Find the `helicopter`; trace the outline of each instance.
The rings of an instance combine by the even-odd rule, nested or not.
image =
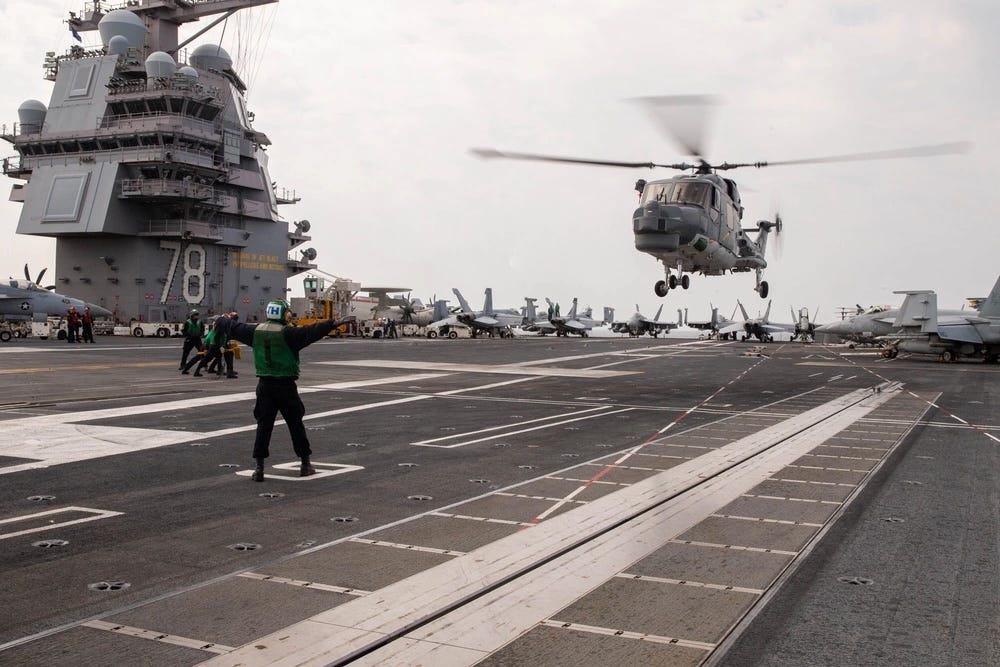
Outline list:
[[[755,290],[761,298],[768,298],[769,286],[762,273],[768,264],[764,255],[772,232],[778,240],[784,224],[777,212],[772,220],[759,219],[753,227],[743,228],[744,211],[736,181],[718,174],[737,168],[861,161],[964,153],[970,145],[966,142],[934,145],[884,151],[770,162],[713,163],[704,158],[702,147],[702,126],[713,97],[697,95],[634,98],[695,161],[669,164],[586,159],[529,153],[500,151],[492,148],[473,148],[470,152],[482,158],[496,158],[630,168],[665,168],[686,172],[668,179],[649,181],[640,178],[634,187],[639,194],[639,206],[633,213],[633,229],[636,249],[652,256],[664,264],[665,278],[654,283],[654,293],[661,298],[677,287],[688,289],[692,272],[709,276],[754,271],[756,276]]]

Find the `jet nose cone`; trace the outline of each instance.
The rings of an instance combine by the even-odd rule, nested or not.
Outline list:
[[[100,306],[91,303],[87,303],[86,307],[90,309],[92,316],[96,318],[109,318],[113,317],[113,313],[110,311]]]
[[[848,332],[849,326],[844,322],[835,322],[826,324],[816,327],[815,331],[818,333],[835,334],[843,334]]]

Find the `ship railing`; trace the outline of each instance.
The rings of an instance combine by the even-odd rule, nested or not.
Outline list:
[[[224,163],[213,152],[194,148],[171,146],[144,147],[139,146],[98,151],[43,155],[20,156],[19,164],[15,164],[11,157],[11,171],[21,171],[43,166],[70,166],[84,163],[105,162],[131,163],[138,162],[175,162],[194,166],[221,169]]]
[[[12,177],[23,172],[21,157],[20,155],[15,155],[3,158],[2,165],[4,174]]]
[[[153,236],[176,237],[187,240],[203,240],[220,241],[224,239],[222,227],[202,222],[185,219],[153,219],[148,221],[144,234]]]
[[[276,201],[279,204],[294,204],[301,200],[301,198],[297,196],[297,192],[284,187],[280,188],[274,186],[273,190]]]
[[[194,180],[172,179],[141,179],[122,179],[120,186],[120,192],[122,197],[141,196],[147,197],[154,196],[174,197],[188,199],[194,199],[221,206],[225,205],[226,198],[211,185],[198,182]]]
[[[183,129],[196,128],[208,134],[218,137],[222,135],[222,128],[221,123],[206,121],[176,113],[162,112],[147,112],[138,114],[109,115],[98,117],[97,122],[97,129],[110,129],[137,128],[145,130],[150,129],[150,125],[175,129]]]

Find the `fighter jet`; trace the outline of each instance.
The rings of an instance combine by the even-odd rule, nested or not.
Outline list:
[[[470,328],[472,337],[476,337],[481,333],[485,333],[492,337],[498,335],[502,338],[513,337],[511,327],[521,323],[521,315],[512,310],[494,310],[492,303],[492,288],[486,288],[484,306],[482,311],[473,311],[464,297],[457,288],[452,288],[461,305],[461,309],[445,318],[434,321],[427,325],[430,337],[432,332],[440,332],[455,326],[462,326]]]
[[[805,343],[811,342],[815,339],[816,326],[815,319],[818,314],[818,307],[814,312],[813,319],[810,319],[808,309],[804,307],[799,309],[797,317],[794,308],[790,308],[792,318],[795,323],[793,331],[790,340],[800,340]]]
[[[815,328],[814,333],[832,334],[852,343],[880,345],[883,341],[879,340],[897,329],[894,325],[900,309],[887,305],[876,305],[852,317],[822,325]],[[962,315],[965,311],[957,310],[941,310],[938,315]]]
[[[546,317],[539,317],[535,304],[537,299],[529,297],[525,297],[526,304],[523,310],[523,316],[521,325],[521,329],[524,331],[537,333],[543,336],[557,331],[556,326]]]
[[[740,335],[740,340],[745,341],[751,337],[755,337],[762,342],[771,342],[775,333],[783,332],[790,333],[795,331],[795,325],[774,323],[769,322],[769,315],[771,304],[770,300],[763,316],[758,318],[750,318],[742,304],[738,301],[738,306],[744,317],[743,322],[729,324],[719,329],[719,336],[728,335]],[[742,330],[743,334],[737,334]]]
[[[575,296],[572,301],[572,306],[569,312],[564,316],[555,314],[554,306],[549,299],[545,299],[553,309],[553,314],[549,317],[549,321],[555,328],[555,332],[557,336],[566,336],[573,334],[583,337],[587,337],[590,330],[599,323],[592,318],[592,309],[588,307],[583,314],[577,315],[578,304],[578,300]]]
[[[734,323],[733,319],[718,315],[718,308],[710,305],[712,310],[712,315],[710,320],[706,322],[692,322],[688,320],[688,310],[684,308],[684,325],[696,329],[709,332],[707,336],[710,339],[717,337],[724,340],[732,335],[735,340],[736,332],[720,334],[720,329],[726,327]]]
[[[998,278],[990,294],[981,304],[978,313],[966,312],[961,315],[945,315],[938,312],[936,294],[932,291],[895,292],[906,296],[893,324],[895,331],[880,338],[888,344],[882,355],[888,358],[895,358],[900,350],[918,354],[940,355],[942,361],[951,362],[960,357],[982,357],[986,363],[997,363],[1000,358],[1000,278]]]
[[[114,315],[103,307],[57,293],[52,289],[46,289],[30,279],[26,265],[25,270],[26,280],[11,278],[4,283],[0,283],[0,320],[24,320],[44,321],[50,316],[65,316],[70,307],[75,307],[79,312],[88,307],[95,318],[110,318]],[[40,281],[44,272],[44,268],[36,280]]]
[[[611,330],[618,333],[628,333],[630,337],[636,337],[647,334],[655,338],[662,332],[669,334],[672,329],[680,326],[682,321],[680,308],[678,312],[678,319],[676,323],[659,320],[663,305],[661,304],[653,319],[643,316],[637,303],[636,312],[627,320],[612,323]]]

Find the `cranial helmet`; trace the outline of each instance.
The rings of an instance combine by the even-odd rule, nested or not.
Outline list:
[[[189,315],[193,317],[199,316],[199,311],[195,309],[190,311]]]
[[[290,312],[290,304],[286,301],[282,299],[278,299],[269,302],[266,307],[265,312],[267,320],[276,321],[284,324],[286,320],[286,314]]]

